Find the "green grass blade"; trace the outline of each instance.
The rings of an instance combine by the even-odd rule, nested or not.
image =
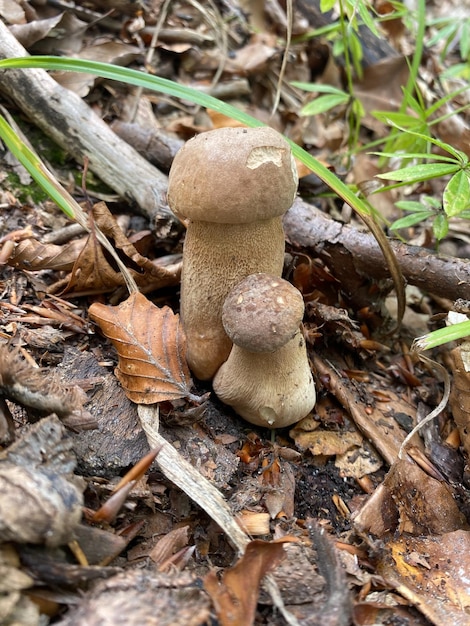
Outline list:
[[[44,166],[39,158],[27,145],[22,142],[3,116],[0,115],[0,136],[8,149],[12,153],[31,175],[46,193],[61,209],[70,218],[75,219],[75,213],[72,207],[74,202],[73,198],[61,187],[57,183],[54,177]]]

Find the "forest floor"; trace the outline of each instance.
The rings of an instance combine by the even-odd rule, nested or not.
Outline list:
[[[189,102],[85,74],[52,72],[55,81],[81,98],[89,113],[60,146],[62,105],[44,94],[25,89],[27,70],[18,70],[16,86],[0,77],[0,110],[112,242],[145,297],[128,296],[121,273],[95,237],[62,213],[6,148],[0,153],[0,624],[93,626],[112,624],[233,625],[470,625],[470,412],[465,344],[447,343],[421,357],[412,348],[414,339],[445,325],[450,312],[465,317],[470,309],[470,233],[466,216],[452,217],[437,250],[437,223],[447,177],[427,179],[369,196],[406,282],[406,306],[401,326],[396,329],[397,297],[382,250],[362,219],[299,161],[299,194],[283,221],[286,235],[285,277],[302,292],[305,302],[304,332],[317,392],[315,410],[294,426],[271,431],[251,425],[217,399],[209,382],[189,378],[178,321],[181,262],[185,230],[166,205],[167,176],[175,154],[193,135],[237,124],[233,119]],[[339,53],[337,15],[321,13],[317,2],[295,2],[291,44],[286,52],[286,10],[274,0],[200,2],[23,1],[10,0],[0,5],[0,23],[29,53],[78,57],[132,67],[196,88],[228,102],[288,136],[357,192],[377,186],[377,175],[392,168],[377,157],[391,131],[375,111],[399,112],[415,44],[415,24],[411,8],[400,18],[382,22],[377,37],[364,28],[360,31],[362,76],[352,80],[361,115],[351,116],[351,100],[309,116],[300,112],[317,94],[292,86],[293,81],[346,88],[345,57]],[[436,137],[469,155],[468,91],[460,77],[441,78],[460,63],[470,19],[470,6],[427,2],[425,45],[416,87],[426,107],[453,90],[459,93],[445,103],[446,114],[433,128]],[[151,333],[146,375],[157,378],[154,364],[168,358],[166,380],[151,392],[140,381],[132,392],[122,372],[127,354],[115,346],[133,336],[140,349]],[[115,158],[119,166],[115,181],[98,174],[94,152],[104,151],[103,137],[96,132],[89,156],[81,141],[96,115],[116,136]],[[429,198],[439,199],[434,209],[396,233],[388,225],[404,215],[397,201],[420,202],[429,209]],[[431,21],[458,13],[462,26],[445,49]],[[402,447],[406,435],[437,407],[436,416]],[[154,202],[145,195],[153,170],[157,179]],[[0,58],[11,56],[7,35],[0,36]],[[373,5],[384,16],[393,6],[383,1]]]

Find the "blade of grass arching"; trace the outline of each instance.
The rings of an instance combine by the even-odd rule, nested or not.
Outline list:
[[[164,78],[147,74],[131,69],[100,62],[49,56],[36,56],[5,59],[0,60],[0,69],[23,68],[39,68],[47,70],[75,71],[92,74],[100,77],[123,82],[176,97],[216,111],[251,127],[263,126],[262,122],[240,110],[207,94]],[[294,155],[361,216],[371,230],[383,252],[392,276],[397,294],[399,312],[404,310],[404,283],[398,263],[383,232],[371,217],[369,207],[348,188],[342,181],[311,155],[289,139]],[[402,315],[398,315],[398,325],[400,324]]]
[[[0,137],[10,151],[25,168],[37,183],[68,217],[78,222],[87,232],[91,232],[88,216],[76,201],[60,184],[53,175],[45,166],[37,155],[23,142],[4,117],[0,114]],[[136,283],[114,248],[98,227],[94,226],[93,230],[98,240],[113,256],[126,282],[128,288],[131,293],[138,290]]]

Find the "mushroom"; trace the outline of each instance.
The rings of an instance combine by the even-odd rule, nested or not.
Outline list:
[[[281,217],[293,203],[298,183],[297,173],[289,145],[279,133],[268,127],[256,128],[224,128],[203,133],[188,141],[176,155],[169,174],[168,204],[177,216],[188,220],[184,246],[181,294],[181,317],[187,340],[187,362],[198,379],[211,379],[230,353],[231,343],[224,331],[221,320],[223,302],[230,289],[246,276],[258,271],[281,275],[284,261],[285,240]]]
[[[263,273],[257,273],[247,277],[231,290],[223,305],[222,321],[227,334],[234,343],[227,361],[219,369],[213,381],[213,388],[217,396],[225,403],[233,407],[238,414],[253,424],[271,428],[282,428],[300,420],[310,412],[315,404],[316,394],[301,326],[304,310],[302,294],[287,281],[274,275]]]

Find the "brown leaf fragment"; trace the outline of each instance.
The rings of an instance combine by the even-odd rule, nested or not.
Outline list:
[[[72,386],[64,384],[54,372],[46,372],[32,367],[23,359],[19,350],[10,348],[5,345],[0,345],[0,396],[19,404],[32,412],[30,416],[33,422],[39,416],[46,416],[54,413],[67,425],[76,430],[96,428],[96,423],[93,417],[82,407],[87,398],[85,392],[76,385]]]
[[[470,372],[466,370],[462,357],[460,346],[450,352],[452,361],[453,383],[450,398],[450,406],[452,410],[452,414],[460,435],[461,442],[467,454],[470,455]]]
[[[64,438],[64,427],[56,417],[49,417],[42,420],[31,428],[24,436],[0,454],[0,542],[13,541],[17,543],[44,543],[49,546],[61,545],[73,539],[73,533],[81,518],[83,500],[81,480],[73,476],[75,459],[71,449],[72,441]]]
[[[179,268],[174,266],[166,268],[153,262],[139,253],[120,228],[115,218],[109,211],[104,202],[99,202],[93,208],[93,216],[98,227],[112,242],[121,255],[132,276],[142,291],[149,291],[166,286],[178,284],[179,279]],[[85,246],[76,260],[70,279],[64,292],[111,291],[117,287],[125,285],[124,277],[109,261],[103,250],[92,232],[89,236]]]
[[[16,245],[8,260],[8,264],[19,269],[34,271],[45,269],[64,271],[68,271],[72,270],[74,264],[85,244],[85,239],[76,240],[64,245],[44,244],[33,238],[29,238],[21,241]]]
[[[116,375],[130,400],[143,405],[189,397],[194,398],[190,392],[192,383],[185,356],[185,339],[178,315],[173,313],[169,307],[158,308],[139,293],[135,293],[117,307],[110,307],[97,303],[93,304],[89,310],[90,318],[98,324],[103,332],[111,341],[117,350],[119,359]]]
[[[284,551],[282,543],[260,541],[255,539],[248,544],[244,553],[235,566],[225,571],[220,582],[215,571],[211,570],[204,580],[204,588],[210,595],[216,609],[218,618],[223,626],[250,626],[253,622],[258,598],[261,579],[268,573],[274,569],[284,556]]]
[[[34,582],[32,578],[22,571],[20,561],[13,545],[8,544],[0,546],[0,623],[7,625],[21,624],[23,626],[39,626],[40,622],[39,608],[29,600],[29,598],[21,592],[33,586]]]
[[[413,604],[434,625],[468,626],[470,622],[469,614],[470,602],[470,581],[468,575],[470,568],[470,532],[461,530],[435,537],[401,537],[386,544],[384,555],[378,565],[378,573],[384,577],[388,584],[392,584],[400,594]]]
[[[385,479],[364,506],[354,518],[354,524],[361,532],[369,532],[379,537],[396,532],[414,535],[441,534],[460,529],[468,529],[468,525],[463,514],[460,512],[449,485],[428,475],[416,464],[406,460],[398,460],[391,468]]]

